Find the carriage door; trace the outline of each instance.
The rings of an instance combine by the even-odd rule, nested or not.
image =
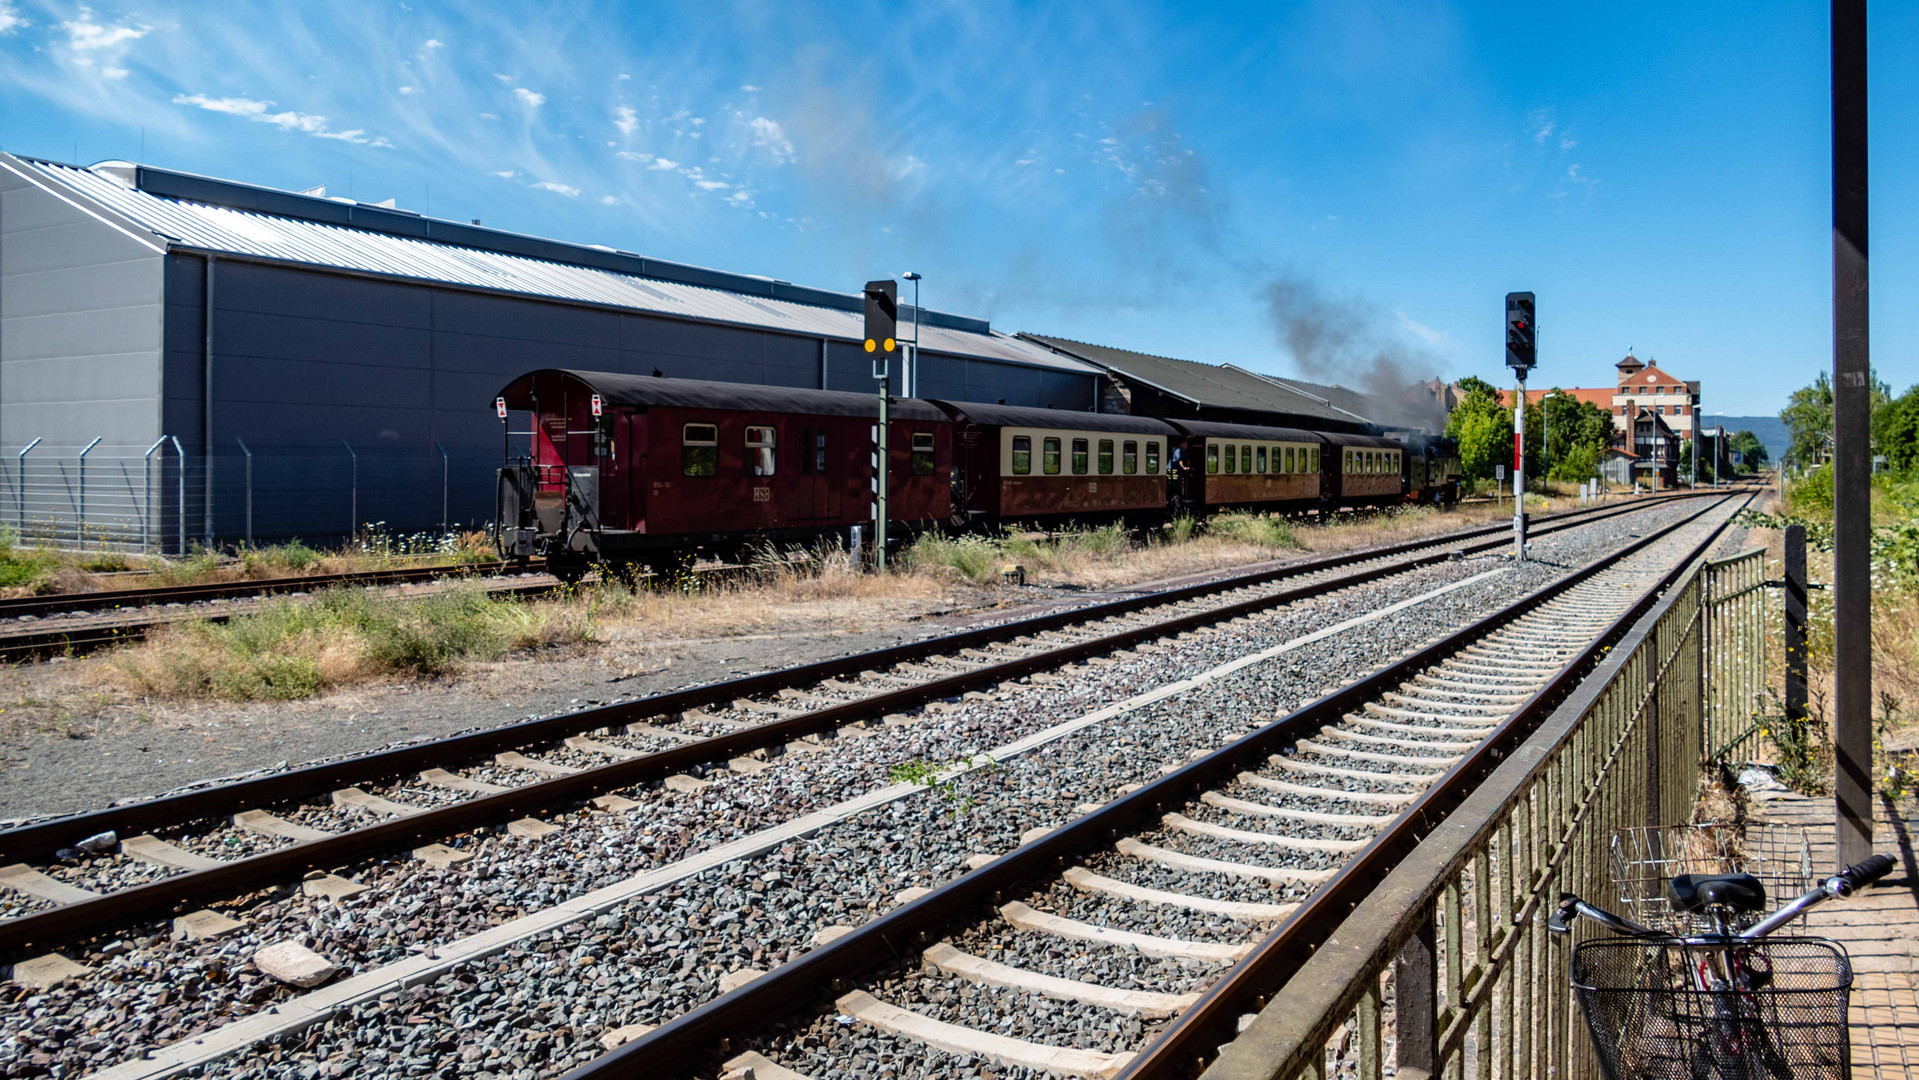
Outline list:
[[[798,446],[799,459],[798,478],[799,497],[797,512],[801,519],[816,520],[831,517],[831,493],[832,478],[828,475],[827,450],[827,435],[824,427],[801,425]]]
[[[647,488],[646,449],[647,425],[645,412],[623,412],[619,414],[620,428],[616,429],[614,453],[628,457],[623,464],[627,497],[627,520],[620,527],[642,531],[647,509]]]

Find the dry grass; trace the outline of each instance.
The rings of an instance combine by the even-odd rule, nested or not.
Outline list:
[[[494,598],[477,588],[455,588],[416,599],[402,599],[378,590],[339,588],[321,592],[305,603],[284,598],[222,624],[190,622],[164,627],[140,643],[116,651],[105,658],[108,675],[130,696],[168,700],[293,700],[377,679],[435,677],[456,673],[468,662],[547,645],[584,644],[594,639],[593,609],[576,598],[528,602]]]

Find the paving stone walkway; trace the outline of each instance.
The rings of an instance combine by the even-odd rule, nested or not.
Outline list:
[[[1840,941],[1849,953],[1856,974],[1849,1012],[1853,1080],[1876,1080],[1919,1076],[1919,800],[1909,800],[1901,807],[1882,799],[1877,807],[1874,835],[1876,851],[1898,858],[1900,867],[1863,895],[1817,908],[1809,917],[1808,932]],[[1755,812],[1769,822],[1805,826],[1815,871],[1834,868],[1833,803],[1830,798],[1809,798],[1790,793],[1758,794]]]

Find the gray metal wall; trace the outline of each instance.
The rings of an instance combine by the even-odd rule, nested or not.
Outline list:
[[[42,437],[45,452],[76,450],[97,435],[105,439],[96,454],[140,453],[160,434],[162,254],[5,170],[0,170],[0,446],[9,457],[32,438]]]
[[[236,439],[252,451],[253,532],[256,537],[336,538],[360,523],[384,522],[391,531],[437,530],[442,521],[476,523],[490,519],[502,430],[489,404],[502,385],[533,367],[562,367],[791,386],[873,392],[870,359],[855,346],[802,337],[219,259],[213,269],[214,461],[204,488],[213,499],[213,532],[228,539],[245,534],[246,461]],[[193,455],[201,452],[200,425],[205,261],[175,254],[167,268],[166,423]],[[1091,378],[928,353],[921,362],[921,395],[1081,410],[1092,405]]]

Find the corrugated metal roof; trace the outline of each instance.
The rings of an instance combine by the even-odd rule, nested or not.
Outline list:
[[[1354,423],[1368,423],[1368,417],[1335,407],[1324,398],[1228,365],[1220,366],[1141,353],[1062,338],[1023,333],[1026,338],[1118,372],[1134,380],[1203,406]]]
[[[531,408],[536,381],[554,375],[574,379],[613,406],[641,407],[658,406],[831,416],[878,417],[878,395],[799,388],[776,387],[747,383],[662,378],[620,373],[599,372],[569,369],[539,369],[514,378],[498,394],[512,408]],[[911,398],[896,399],[889,416],[896,421],[946,421],[946,414],[929,402]]]
[[[862,314],[770,297],[750,297],[725,290],[414,237],[155,195],[93,170],[33,159],[13,158],[39,181],[79,195],[175,246],[274,261],[608,306],[636,311],[849,341],[863,339]],[[928,324],[920,327],[922,348],[932,352],[1093,375],[1097,369],[997,331],[976,332]]]

